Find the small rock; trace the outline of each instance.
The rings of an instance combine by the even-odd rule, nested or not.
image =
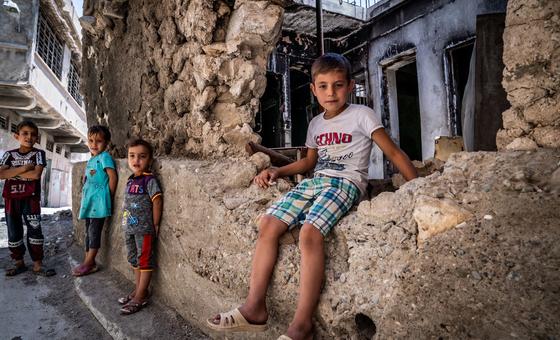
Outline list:
[[[482,276],[476,271],[472,271],[471,274],[471,278],[476,281],[478,281],[482,280]]]
[[[468,225],[467,222],[463,222],[455,226],[455,228],[463,228],[467,226]]]
[[[346,276],[344,272],[342,275],[341,273],[339,280],[341,283],[345,283],[346,281]]]
[[[521,276],[520,274],[514,271],[508,272],[507,279],[512,281],[516,281],[516,282],[520,280]]]
[[[484,218],[486,220],[492,220],[493,218],[493,216],[491,215],[484,215],[483,219]]]
[[[383,232],[387,232],[393,225],[394,227],[394,223],[393,222],[389,222],[389,223],[384,224],[381,229]]]

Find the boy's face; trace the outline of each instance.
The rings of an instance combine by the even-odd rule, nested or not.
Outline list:
[[[92,156],[95,156],[106,150],[107,144],[108,144],[103,134],[99,133],[95,133],[97,134],[92,134],[88,135],[88,142],[87,144]]]
[[[311,90],[316,97],[319,103],[326,111],[330,116],[339,114],[341,112],[345,109],[348,96],[352,91],[354,87],[354,80],[348,81],[345,72],[339,71],[333,71],[329,72],[316,74],[314,82],[311,85]]]
[[[38,139],[38,134],[37,130],[31,127],[25,126],[23,126],[18,132],[14,134],[14,138],[19,142],[20,146],[24,148],[25,149],[31,149],[37,141]]]
[[[136,145],[138,146],[133,146],[128,148],[128,162],[129,168],[133,171],[135,175],[140,175],[148,170],[151,160],[149,153],[149,151],[145,146],[141,145]]]

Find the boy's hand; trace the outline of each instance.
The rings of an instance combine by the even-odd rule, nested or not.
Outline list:
[[[263,188],[267,188],[271,185],[273,185],[275,180],[277,179],[279,174],[277,170],[272,168],[268,168],[261,171],[253,180],[253,182],[257,184],[259,187]]]

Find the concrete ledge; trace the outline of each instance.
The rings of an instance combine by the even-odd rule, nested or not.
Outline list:
[[[175,312],[162,306],[152,298],[149,305],[139,312],[135,314],[127,316],[120,315],[120,306],[117,301],[118,297],[126,295],[134,287],[118,274],[107,268],[103,268],[100,272],[87,276],[75,278],[74,285],[76,292],[87,307],[112,338],[117,340],[132,339],[152,339],[156,338],[169,339],[203,339],[208,338],[199,331],[191,326]],[[83,256],[80,249],[75,247],[69,252],[68,259],[69,264],[72,269],[79,264],[79,259]]]

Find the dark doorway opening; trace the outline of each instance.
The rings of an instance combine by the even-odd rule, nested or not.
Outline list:
[[[463,136],[462,115],[462,105],[465,93],[465,90],[469,76],[471,60],[474,47],[474,42],[469,42],[471,43],[461,45],[457,47],[448,49],[448,55],[450,67],[451,89],[450,98],[452,102],[450,104],[452,109],[451,112],[451,123],[452,133],[456,136]]]
[[[291,134],[292,138],[291,145],[292,147],[305,145],[306,134],[308,125],[313,116],[312,113],[312,95],[310,89],[311,77],[306,73],[298,69],[291,68],[290,71],[290,85],[291,89],[290,93],[291,103],[291,119],[292,127]]]
[[[260,110],[256,120],[256,131],[262,136],[262,145],[271,148],[284,146],[284,140],[282,110],[282,76],[272,72],[267,72],[267,85],[260,102]]]
[[[477,37],[476,50],[475,85],[474,142],[474,150],[493,151],[497,150],[496,137],[498,130],[502,128],[502,113],[510,107],[507,95],[502,85],[503,72],[504,68],[503,59],[503,34],[505,26],[505,13],[477,15],[476,30]]]
[[[421,126],[417,68],[415,62],[412,62],[395,70],[395,77],[397,100],[399,135],[399,143],[402,150],[408,155],[411,160],[422,160],[422,149]]]

